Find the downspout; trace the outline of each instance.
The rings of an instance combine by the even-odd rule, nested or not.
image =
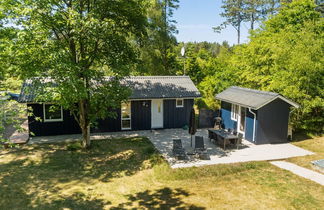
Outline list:
[[[252,112],[251,108],[249,106],[249,111],[252,115],[253,113],[254,118],[253,131],[253,137],[252,141],[255,142],[255,138],[256,128],[256,113]]]

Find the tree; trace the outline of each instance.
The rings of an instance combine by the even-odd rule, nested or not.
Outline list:
[[[141,65],[138,66],[138,72],[150,75],[167,75],[174,74],[176,68],[175,66],[175,60],[176,56],[174,51],[174,47],[177,41],[174,35],[177,32],[175,24],[175,20],[172,19],[174,10],[178,8],[178,0],[151,0],[149,6],[150,4],[147,14],[149,22],[149,26],[147,29],[148,39],[144,40],[144,41],[140,47],[141,57]]]
[[[14,6],[9,13],[14,14],[10,21],[21,28],[15,46],[15,58],[19,67],[26,77],[35,76],[41,76],[37,83],[43,83],[46,94],[40,96],[36,99],[43,101],[52,101],[71,111],[82,131],[83,141],[86,147],[90,147],[90,125],[100,118],[104,118],[108,116],[115,116],[114,110],[120,107],[121,102],[126,100],[131,91],[121,85],[120,81],[123,77],[128,75],[131,68],[136,61],[136,54],[133,47],[145,33],[146,19],[146,5],[144,0],[56,0],[25,0],[19,1],[7,0]],[[108,79],[104,75],[110,76]]]
[[[267,2],[269,0],[244,0],[244,12],[245,12],[247,17],[246,21],[249,21],[250,23],[250,29],[253,30],[254,30],[254,26],[255,22],[261,20],[265,18],[268,12],[266,8]],[[273,4],[273,1],[272,2]]]
[[[244,22],[250,22],[250,30],[254,30],[255,26],[255,22],[264,20],[269,14],[274,15],[277,10],[280,4],[280,0],[223,0],[223,4],[222,7],[224,11],[220,14],[227,19],[219,26],[213,28],[215,32],[219,32],[224,29],[229,25],[233,26],[237,32],[238,44],[240,44],[240,40],[241,24]]]
[[[320,13],[315,10],[316,6],[312,0],[296,0],[291,3],[285,3],[278,14],[274,16],[265,22],[261,29],[252,33],[250,43],[236,47],[233,54],[227,59],[230,65],[226,68],[234,69],[234,73],[237,78],[235,83],[242,86],[264,90],[277,92],[295,101],[301,105],[302,108],[292,111],[291,123],[295,128],[304,129],[310,132],[322,132],[324,123],[323,119],[324,113],[324,97],[323,92],[324,86],[323,77],[324,79],[323,52],[324,41],[323,32],[323,20],[320,16]]]
[[[237,32],[237,43],[240,44],[240,40],[241,26],[242,22],[247,19],[246,13],[244,10],[244,0],[223,0],[223,4],[222,7],[224,11],[220,14],[221,16],[226,18],[226,19],[220,26],[214,27],[215,32],[219,32],[224,29],[229,25],[231,25]]]

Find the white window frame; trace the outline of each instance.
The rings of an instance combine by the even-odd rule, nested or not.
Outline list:
[[[122,111],[123,102],[121,105],[121,130],[131,130],[132,125],[131,120],[132,113],[131,112],[131,101],[126,102],[129,103],[130,107],[130,109],[129,118],[123,118]],[[123,120],[129,120],[130,122],[130,127],[128,128],[123,128]]]
[[[231,104],[231,118],[233,121],[237,121],[238,120],[239,110],[239,105],[233,104]]]
[[[43,103],[43,116],[44,122],[62,122],[63,120],[63,110],[62,106],[60,106],[61,110],[61,118],[55,119],[46,119],[46,114],[45,109],[46,111],[45,106],[48,105],[54,105],[56,104],[48,103]]]
[[[176,99],[176,108],[183,108],[184,106],[184,99]],[[177,101],[178,103],[178,101],[182,101],[182,105],[178,105]]]

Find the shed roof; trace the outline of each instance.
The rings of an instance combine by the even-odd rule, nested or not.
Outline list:
[[[120,83],[132,89],[132,93],[129,99],[143,99],[166,98],[193,98],[200,97],[201,95],[189,76],[132,76],[126,77]],[[47,83],[51,83],[54,81],[49,78],[33,78],[25,81],[22,87],[19,99],[19,101],[24,103],[29,102],[35,102],[36,95],[40,90],[39,85]],[[109,80],[110,76],[105,79]]]
[[[297,108],[299,107],[299,105],[288,99],[277,93],[265,91],[256,90],[252,89],[233,86],[228,88],[222,92],[216,95],[216,99],[223,101],[240,105],[252,108],[253,109],[259,109],[274,100],[278,98]]]

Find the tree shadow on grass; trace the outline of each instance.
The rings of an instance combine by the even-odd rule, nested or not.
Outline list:
[[[294,134],[293,133],[293,137],[291,141],[292,142],[298,142],[306,140],[313,138],[307,134],[303,132],[299,132]]]
[[[139,208],[152,209],[193,209],[201,210],[206,208],[194,205],[185,203],[181,198],[191,196],[188,192],[184,190],[179,188],[173,189],[166,187],[164,188],[153,191],[145,190],[147,191],[137,193],[134,195],[127,195],[128,199],[128,202],[122,203],[115,207],[109,208],[113,210],[122,209],[135,209]]]
[[[93,199],[87,198],[85,194],[81,193],[75,193],[70,196],[62,196],[59,198],[48,203],[41,202],[37,202],[33,204],[32,208],[43,209],[64,209],[62,208],[69,209],[98,209],[102,209],[107,205],[111,204],[111,202],[107,202],[101,199]]]
[[[7,209],[37,206],[41,209],[45,209],[50,206],[58,207],[70,206],[76,209],[91,209],[107,205],[104,201],[85,197],[79,193],[70,195],[66,197],[58,197],[65,188],[57,187],[61,184],[67,183],[66,187],[80,184],[91,187],[92,183],[105,182],[109,182],[113,178],[133,175],[144,168],[153,166],[155,158],[159,160],[159,155],[147,138],[137,137],[135,138],[103,140],[93,142],[93,146],[91,150],[70,151],[66,150],[66,145],[62,144],[50,145],[40,145],[28,146],[5,153],[1,153],[0,157],[3,161],[0,164],[0,209]],[[145,163],[150,163],[146,166],[145,167]]]
[[[162,159],[151,143],[147,138],[139,137],[133,137],[135,138],[119,139],[99,140],[93,141],[91,150],[67,151],[65,144],[45,145],[34,145],[31,150],[30,147],[23,148],[10,153],[14,156],[21,157],[19,158],[26,157],[25,161],[29,164],[23,164],[22,173],[24,168],[27,170],[32,168],[35,173],[39,175],[39,177],[47,177],[56,178],[63,182],[66,181],[66,182],[77,179],[81,179],[85,177],[99,180],[105,182],[109,182],[111,178],[117,178],[123,176],[130,176],[136,173],[146,167],[151,167],[155,161],[162,161]],[[41,159],[37,161],[27,158],[34,155],[38,152],[42,153]],[[10,162],[5,166],[10,167],[14,166],[14,164]],[[5,156],[0,154],[0,158]],[[65,173],[65,177],[61,175]]]

